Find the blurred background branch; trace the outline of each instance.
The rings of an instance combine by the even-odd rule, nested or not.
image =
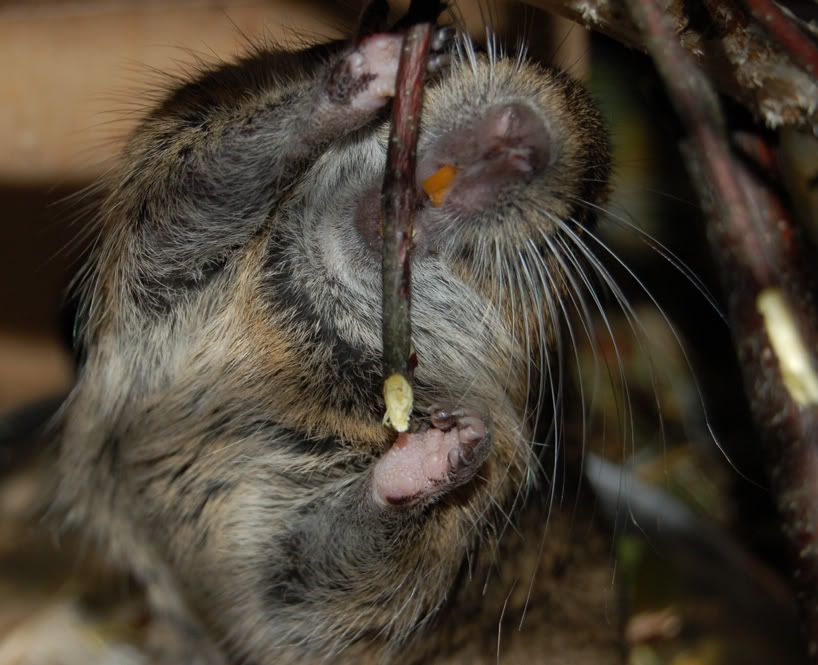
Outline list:
[[[818,5],[809,0],[782,2],[700,0],[693,2],[682,0],[658,0],[657,6],[669,19],[679,41],[720,89],[742,103],[770,128],[793,125],[818,134],[818,80],[808,67],[814,67],[816,60],[814,39],[818,17]],[[529,0],[532,4],[567,17],[589,28],[603,33],[632,48],[646,49],[645,39],[633,23],[623,0]],[[781,14],[781,18],[764,23],[753,18],[753,11],[764,17]]]

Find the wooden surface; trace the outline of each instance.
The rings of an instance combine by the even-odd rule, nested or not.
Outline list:
[[[0,96],[5,102],[0,108],[0,180],[7,183],[39,181],[84,181],[97,175],[103,161],[113,157],[144,104],[144,93],[162,81],[152,70],[171,73],[180,71],[198,55],[209,61],[240,54],[248,38],[254,40],[266,35],[274,39],[288,38],[283,26],[288,24],[294,29],[319,29],[323,18],[308,3],[280,0],[275,2],[233,3],[41,3],[16,3],[0,8],[0,56],[5,66],[0,71]],[[323,32],[331,33],[329,24]]]

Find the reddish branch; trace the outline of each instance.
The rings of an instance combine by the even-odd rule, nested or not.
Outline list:
[[[382,330],[384,379],[398,372],[410,381],[413,368],[411,359],[410,295],[411,277],[410,261],[415,213],[419,199],[415,173],[416,169],[416,151],[423,97],[423,82],[433,27],[429,22],[409,26],[405,36],[398,70],[382,195],[383,223],[383,325]]]
[[[783,293],[815,368],[818,337],[816,310],[798,231],[780,201],[736,155],[728,139],[718,100],[712,85],[680,44],[672,24],[655,0],[628,0],[629,10],[641,32],[689,137],[684,154],[709,219],[708,236],[728,302],[731,329],[742,369],[746,392],[768,461],[770,483],[793,559],[793,580],[812,657],[818,657],[818,404],[797,404],[785,382],[756,299],[764,289],[775,288]],[[769,150],[759,138],[745,138],[744,143],[769,164]]]
[[[818,135],[818,78],[791,55],[795,42],[787,38],[787,44],[781,44],[761,22],[751,19],[743,2],[718,0],[659,0],[663,11],[669,14],[682,44],[721,91],[735,98],[770,127],[789,125],[807,129]],[[527,3],[561,14],[588,28],[602,32],[628,46],[641,49],[645,47],[644,39],[628,14],[626,0],[523,0]],[[818,9],[814,2],[797,2],[793,0],[780,0],[779,5],[798,5],[805,16],[815,16]],[[790,16],[794,28],[800,27],[809,31],[810,22]],[[710,12],[703,21],[703,12]],[[796,34],[795,39],[805,36]]]
[[[814,77],[818,79],[818,48],[781,10],[773,0],[745,0],[745,4],[758,22],[763,25],[773,39],[787,52],[794,62],[803,68]]]

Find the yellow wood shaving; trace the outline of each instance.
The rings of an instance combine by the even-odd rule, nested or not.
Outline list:
[[[818,404],[818,375],[790,308],[785,295],[779,288],[769,288],[762,291],[757,298],[757,308],[763,317],[771,346],[778,360],[783,381],[793,400],[798,404],[804,406]]]
[[[403,375],[396,373],[390,376],[385,380],[383,392],[386,410],[383,420],[383,425],[390,426],[398,432],[404,432],[408,430],[410,417],[413,405],[413,393],[411,385]]]

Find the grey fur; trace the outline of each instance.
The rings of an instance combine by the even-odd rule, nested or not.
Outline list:
[[[447,209],[427,209],[422,225],[436,251],[417,256],[413,277],[413,329],[419,359],[416,404],[421,411],[440,401],[484,412],[493,432],[489,459],[471,483],[436,501],[405,509],[375,505],[369,483],[373,465],[391,442],[380,422],[380,263],[354,226],[355,206],[365,192],[381,182],[387,130],[379,111],[354,109],[348,100],[366,92],[366,84],[335,84],[350,49],[339,45],[292,55],[260,51],[174,91],[138,128],[109,187],[101,245],[84,295],[86,360],[65,413],[58,508],[142,579],[169,631],[159,648],[166,663],[220,662],[224,654],[236,663],[373,662],[493,662],[497,621],[516,620],[531,605],[528,627],[504,642],[505,652],[522,661],[546,653],[557,662],[616,662],[616,625],[601,626],[611,600],[599,587],[608,573],[605,538],[578,507],[572,516],[531,497],[557,478],[542,475],[555,449],[532,445],[538,413],[555,418],[551,354],[559,333],[560,263],[539,256],[541,234],[557,233],[552,218],[582,218],[572,200],[603,200],[608,168],[607,139],[598,113],[584,92],[565,75],[509,60],[479,57],[462,43],[450,70],[429,86],[420,155],[499,104],[520,103],[541,119],[550,140],[549,163],[537,178],[502,187],[495,203],[467,220]],[[499,537],[510,519],[529,535]],[[574,520],[580,525],[582,548],[574,552]],[[564,560],[573,561],[570,574],[554,572]],[[549,529],[546,549],[538,548],[543,529]]]

